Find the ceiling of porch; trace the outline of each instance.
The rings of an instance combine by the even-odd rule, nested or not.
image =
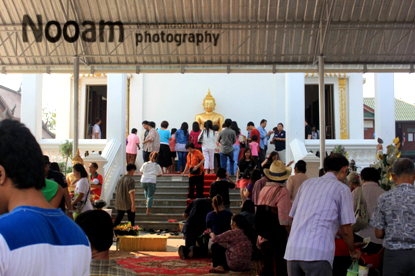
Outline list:
[[[73,72],[73,56],[79,55],[82,63],[81,72],[213,72],[223,73],[244,72],[315,72],[317,68],[317,58],[321,53],[325,56],[326,72],[412,72],[415,61],[415,0],[170,0],[91,0],[87,1],[75,0],[0,0],[0,66],[3,73],[16,72]],[[80,38],[74,43],[69,43],[62,38],[55,43],[50,43],[43,34],[41,42],[36,42],[35,35],[28,26],[28,42],[23,41],[23,15],[28,15],[37,23],[36,15],[42,15],[43,27],[51,20],[57,20],[62,28],[67,21],[73,20],[79,24],[81,33],[86,29],[81,25],[86,20],[96,23],[98,37],[100,20],[123,23],[124,41],[119,43],[120,29],[115,26],[113,42],[109,42],[109,27],[104,29],[105,41],[85,42]],[[199,43],[185,42],[180,45],[174,41],[170,43],[137,41],[137,34],[145,36],[145,32],[151,35],[162,33],[185,36],[201,34],[204,40]],[[207,34],[220,35],[215,46],[213,39],[209,40]],[[53,25],[49,31],[53,37],[56,33],[56,29]],[[68,34],[73,35],[75,30],[70,26]]]

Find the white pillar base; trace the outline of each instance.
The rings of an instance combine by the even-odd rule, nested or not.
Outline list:
[[[376,138],[382,138],[385,144],[384,148],[385,150],[387,145],[391,144],[396,135],[395,126],[395,107],[394,84],[394,73],[376,73],[375,76],[375,130]]]
[[[285,76],[285,108],[286,116],[285,114],[286,124],[284,129],[286,132],[286,159],[287,163],[294,159],[293,154],[291,150],[290,144],[293,140],[297,139],[304,142],[305,130],[304,124],[305,118],[305,77],[304,73],[286,73]]]
[[[43,76],[40,74],[23,74],[22,81],[22,90],[21,113],[21,122],[25,124],[30,130],[34,136],[38,141],[42,139],[42,94]]]

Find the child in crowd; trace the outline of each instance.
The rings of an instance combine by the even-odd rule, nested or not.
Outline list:
[[[153,197],[156,190],[156,179],[162,175],[162,170],[159,164],[156,163],[158,155],[155,151],[150,154],[150,161],[143,164],[140,170],[142,174],[141,179],[141,183],[144,190],[144,194],[146,199],[146,214],[149,215],[151,214],[151,210],[153,203]]]
[[[251,169],[246,169],[242,177],[238,182],[238,183],[237,187],[240,188],[241,206],[242,207],[246,198],[244,194],[245,189],[251,181]]]
[[[252,142],[249,143],[250,148],[252,153],[252,157],[257,167],[259,166],[258,161],[259,150],[258,137],[255,135],[253,135],[252,138]]]
[[[169,142],[171,157],[172,161],[172,165],[169,170],[170,173],[172,173],[176,172],[175,160],[177,155],[175,148],[176,142],[175,134],[177,131],[176,127],[171,129],[171,134],[172,138]]]
[[[224,206],[225,209],[229,210],[230,208],[229,189],[231,189],[235,188],[235,184],[231,178],[230,178],[228,173],[227,173],[225,168],[219,168],[216,175],[217,177],[216,181],[211,184],[210,191],[210,198],[212,198],[216,196],[216,195],[220,195],[222,197]]]

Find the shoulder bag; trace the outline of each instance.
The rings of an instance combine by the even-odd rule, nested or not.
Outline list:
[[[85,199],[78,202],[74,205],[74,209],[76,213],[81,213],[83,209],[86,204],[86,202],[89,198],[90,189],[91,189],[90,187],[85,197],[83,198]]]
[[[355,212],[356,223],[352,225],[353,231],[357,232],[367,227],[369,219],[368,216],[367,210],[367,206],[362,193],[362,187],[358,187],[357,190],[357,195],[358,197],[357,202],[357,206]]]
[[[283,243],[287,239],[287,233],[285,227],[280,225],[279,221],[278,212],[278,208],[270,206],[271,202],[276,196],[282,187],[280,186],[275,192],[268,203],[268,205],[257,205],[255,216],[254,225],[254,229],[257,235],[259,235],[264,238],[273,243]]]

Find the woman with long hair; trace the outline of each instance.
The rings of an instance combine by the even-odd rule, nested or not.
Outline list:
[[[178,155],[178,172],[182,173],[186,165],[186,160],[187,154],[186,143],[187,143],[189,139],[188,124],[185,122],[183,122],[180,129],[176,131],[175,139],[176,137],[176,142],[175,149]]]
[[[216,135],[214,130],[213,129],[213,125],[211,120],[209,120],[204,123],[204,128],[205,128],[200,134],[198,138],[198,142],[202,141],[202,151],[205,158],[205,165],[204,163],[205,170],[205,174],[214,174],[214,157],[216,145]]]
[[[252,234],[252,229],[250,225],[247,221],[244,216],[239,214],[232,217],[231,224],[231,230],[217,236],[211,233],[212,238],[212,259],[213,267],[208,273],[223,273],[227,270],[240,271],[245,271],[250,269],[250,265],[252,254],[252,248],[253,248],[251,240]],[[220,244],[227,244],[227,248],[224,247]]]
[[[88,174],[83,165],[81,164],[75,164],[73,167],[73,173],[76,179],[74,183],[76,187],[74,191],[74,199],[72,202],[72,206],[75,211],[74,215],[74,219],[81,213],[89,210],[93,210],[90,198],[90,185],[88,179]]]
[[[202,151],[202,146],[203,145],[199,144],[198,138],[202,131],[201,132],[200,126],[198,122],[193,122],[192,127],[192,131],[191,129],[190,134],[189,141],[193,142],[195,146],[195,149]]]
[[[233,145],[233,155],[234,165],[231,169],[230,164],[229,160],[227,165],[228,167],[228,171],[230,172],[231,176],[234,176],[236,171],[237,171],[237,165],[239,160],[240,146],[240,138],[243,137],[241,134],[240,130],[236,121],[232,121],[230,128],[235,131],[236,135],[236,141]]]
[[[214,210],[207,215],[206,220],[206,228],[211,230],[215,235],[218,235],[223,233],[229,230],[231,230],[230,224],[231,220],[233,214],[229,211],[225,209],[223,199],[220,195],[217,195],[213,197],[212,202],[212,206]]]

